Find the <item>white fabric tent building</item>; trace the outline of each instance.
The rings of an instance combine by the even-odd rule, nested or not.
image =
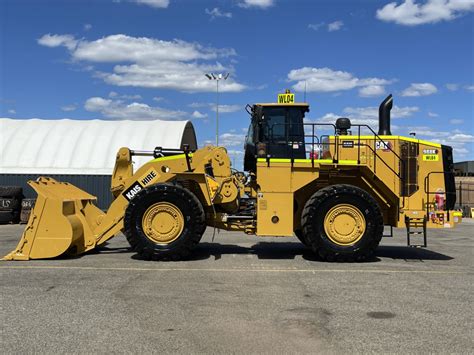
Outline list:
[[[197,145],[194,127],[190,121],[171,121],[151,120],[147,121],[123,120],[70,120],[18,119],[0,118],[0,185],[14,185],[23,186],[27,195],[34,194],[26,185],[26,181],[42,176],[51,176],[62,181],[68,181],[97,196],[101,207],[107,206],[110,201],[109,185],[117,151],[121,147],[128,147],[135,150],[152,150],[158,146],[169,148],[180,148],[187,143],[191,149],[196,149]],[[147,157],[134,157],[134,167],[138,167],[147,161]]]

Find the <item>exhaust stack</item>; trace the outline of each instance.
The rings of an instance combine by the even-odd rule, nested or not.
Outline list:
[[[393,104],[393,99],[392,94],[390,94],[383,100],[379,107],[379,128],[378,135],[392,135],[390,129],[390,112],[392,108]]]

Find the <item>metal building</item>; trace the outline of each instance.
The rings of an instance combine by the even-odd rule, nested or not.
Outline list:
[[[472,161],[465,161],[454,163],[454,168],[457,176],[474,176],[474,161],[470,160]]]
[[[188,144],[192,150],[198,148],[194,128],[190,121],[167,121],[155,120],[147,121],[123,120],[117,121],[107,120],[74,120],[14,119],[0,118],[0,185],[10,185],[23,186],[25,197],[35,197],[35,193],[27,184],[27,180],[33,180],[40,176],[49,176],[61,181],[67,181],[98,197],[98,207],[106,209],[112,200],[110,190],[110,180],[115,161],[115,156],[120,146],[138,150],[152,150],[158,146],[170,148],[181,148],[183,144]],[[146,161],[146,157],[134,157],[134,163],[138,168]]]

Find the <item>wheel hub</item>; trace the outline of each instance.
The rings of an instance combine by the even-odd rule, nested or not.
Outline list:
[[[365,232],[366,226],[365,218],[359,209],[354,206],[346,204],[338,204],[330,209],[326,215],[324,221],[324,227],[327,237],[336,244],[345,246],[353,244],[360,240]]]
[[[152,205],[146,210],[143,216],[142,225],[144,233],[148,238],[155,242],[167,244],[176,240],[181,234],[184,228],[184,218],[182,213],[179,208],[172,204],[167,202],[160,202]]]

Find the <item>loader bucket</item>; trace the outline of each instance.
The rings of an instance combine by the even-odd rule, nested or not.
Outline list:
[[[104,213],[92,203],[97,198],[68,183],[59,182],[51,178],[42,177],[35,181],[27,182],[38,193],[36,204],[31,212],[29,220],[17,248],[5,256],[3,260],[22,260],[52,258],[65,254],[72,255],[77,255],[94,248],[96,244],[93,231],[99,224]]]

